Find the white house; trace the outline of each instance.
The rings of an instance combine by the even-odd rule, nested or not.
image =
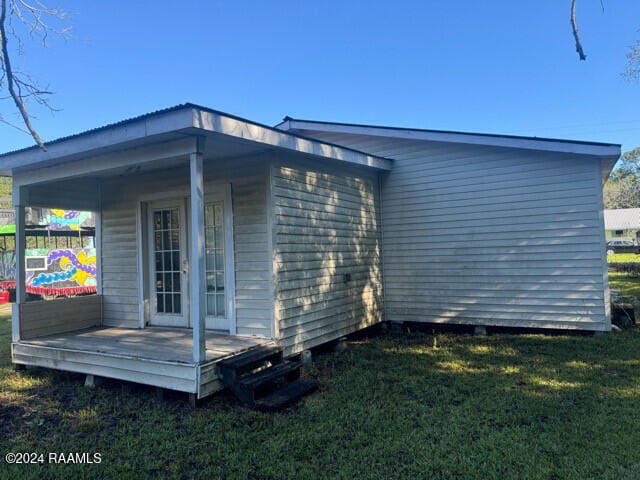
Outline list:
[[[628,209],[604,209],[605,230],[607,240],[621,239],[630,240],[637,244],[640,244],[640,208],[632,208]]]
[[[268,355],[288,357],[382,321],[438,323],[608,331],[610,324],[601,185],[619,156],[620,145],[587,142],[354,125],[289,119],[274,128],[193,104],[185,104],[50,142],[46,152],[31,148],[0,155],[0,174],[13,176],[18,238],[23,239],[25,205],[95,211],[96,219],[98,295],[43,302],[25,301],[23,241],[18,249],[17,302],[14,309],[12,354],[15,364],[38,365],[134,381],[179,390],[203,397],[238,381],[237,371]],[[243,388],[264,381],[264,377],[246,381]],[[282,362],[280,371],[295,369]]]

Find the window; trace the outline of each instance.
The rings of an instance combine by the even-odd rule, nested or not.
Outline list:
[[[623,235],[624,231],[622,230],[615,230],[615,235]]]
[[[38,271],[47,270],[47,256],[31,256],[26,258],[26,271]]]
[[[205,205],[205,237],[206,271],[206,309],[207,315],[222,317],[226,316],[225,307],[225,281],[224,240],[223,203],[219,202],[217,203],[209,203]]]

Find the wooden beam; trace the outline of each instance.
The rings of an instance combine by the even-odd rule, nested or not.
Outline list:
[[[191,243],[190,254],[191,258],[189,271],[190,313],[193,335],[193,359],[196,364],[203,363],[206,359],[205,330],[205,262],[204,199],[203,160],[201,152],[190,154],[190,213],[191,217],[190,228],[191,232],[190,239]]]
[[[234,231],[233,204],[232,183],[225,183],[224,203],[223,201],[224,209],[223,218],[224,224],[225,276],[226,274],[225,283],[227,307],[227,316],[229,320],[229,335],[237,335],[236,315],[235,272]]]
[[[102,275],[102,200],[101,185],[98,183],[98,191],[97,195],[98,199],[98,207],[94,214],[95,227],[94,236],[94,246],[96,253],[96,274],[95,276],[97,288],[97,294],[101,296],[103,292]]]
[[[15,207],[15,247],[16,269],[15,273],[16,289],[16,300],[12,310],[12,339],[15,343],[21,339],[21,306],[26,300],[26,293],[25,284],[26,280],[25,271],[25,249],[26,245],[25,238],[25,207],[20,203],[21,199],[18,192],[17,198],[13,199],[18,201]]]

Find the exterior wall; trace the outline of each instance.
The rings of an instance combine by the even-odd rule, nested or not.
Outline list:
[[[187,189],[189,184],[186,170],[168,171],[110,179],[101,184],[102,225],[101,253],[102,265],[103,324],[107,326],[128,327],[135,328],[140,326],[140,314],[139,283],[138,237],[139,233],[138,196],[180,188]]]
[[[236,323],[238,335],[253,335],[270,337],[272,318],[271,256],[267,231],[267,164],[264,158],[254,157],[250,159],[214,160],[204,162],[205,194],[217,185],[231,182],[234,219],[234,226],[236,297]],[[174,169],[106,180],[101,184],[102,202],[102,269],[105,325],[136,328],[140,326],[140,298],[138,274],[139,256],[137,239],[139,234],[138,206],[140,197],[147,195],[187,196],[189,192],[188,170],[184,168]]]
[[[101,295],[92,295],[44,301],[37,301],[20,304],[20,339],[25,340],[37,337],[51,335],[93,327],[101,324]]]
[[[640,240],[640,230],[630,229],[618,229],[614,230],[606,230],[606,240],[627,240],[632,241],[638,244],[638,240]]]
[[[370,136],[303,131],[307,135],[394,159],[394,168],[382,181],[383,270],[386,320],[600,330],[610,329],[606,264],[604,257],[604,241],[600,162],[587,157],[512,149],[437,143]]]
[[[238,335],[255,335],[272,339],[273,309],[271,252],[268,231],[268,198],[267,187],[268,181],[267,162],[265,158],[257,158],[252,160],[235,159],[223,165],[218,169],[208,168],[205,162],[205,192],[216,181],[232,183],[232,195],[234,222],[235,291],[236,301],[236,326]]]
[[[287,355],[340,337],[382,320],[382,292],[380,258],[379,212],[377,175],[361,170],[350,170],[333,167],[329,170],[320,168],[317,164],[281,160],[274,162],[271,172],[271,187],[273,230],[275,306],[277,337]]]

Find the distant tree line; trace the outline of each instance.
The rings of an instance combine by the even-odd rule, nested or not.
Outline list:
[[[612,172],[604,186],[604,198],[605,208],[611,209],[632,208],[640,208],[640,146],[632,150],[624,153],[621,158],[617,167]]]

